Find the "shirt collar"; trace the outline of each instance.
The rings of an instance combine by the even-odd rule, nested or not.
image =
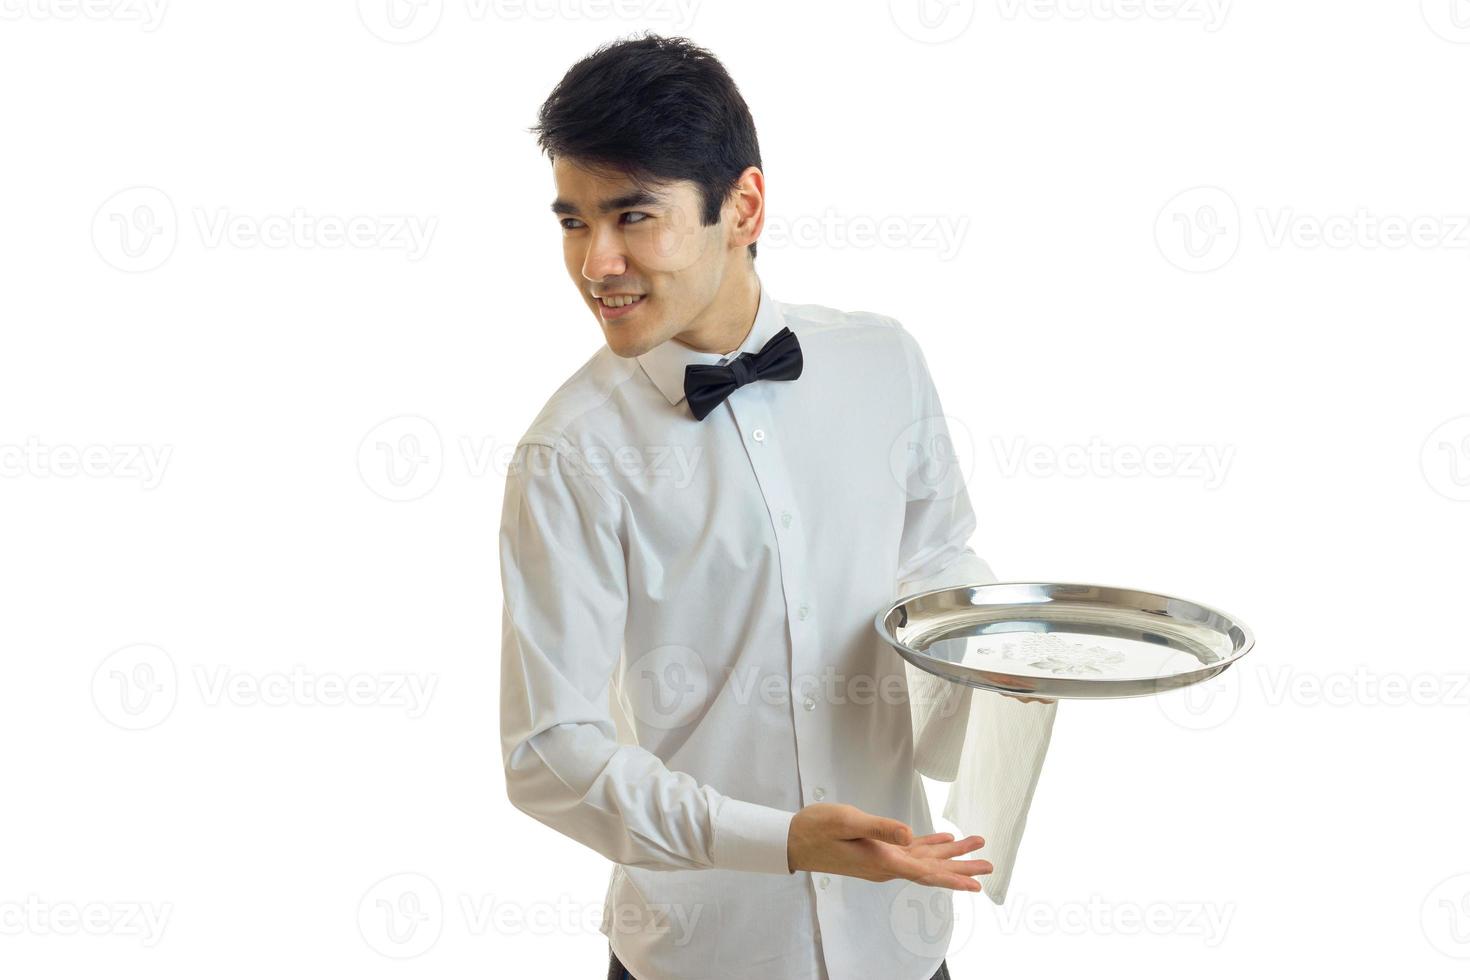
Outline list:
[[[784,325],[776,302],[761,284],[757,313],[751,328],[742,344],[735,350],[725,355],[709,352],[696,351],[671,338],[636,358],[645,373],[671,404],[676,405],[685,398],[684,389],[685,366],[692,364],[716,365],[745,352],[758,352]]]

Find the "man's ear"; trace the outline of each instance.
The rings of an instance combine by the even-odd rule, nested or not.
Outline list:
[[[744,170],[727,196],[725,208],[728,225],[728,246],[733,249],[742,249],[758,239],[764,227],[765,209],[764,176],[760,169],[753,166]]]

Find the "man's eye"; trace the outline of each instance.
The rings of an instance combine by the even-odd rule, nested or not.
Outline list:
[[[564,230],[575,230],[576,227],[580,227],[581,223],[578,219],[570,218],[562,218],[559,223]]]
[[[628,223],[638,223],[652,216],[644,212],[626,212],[623,216]]]

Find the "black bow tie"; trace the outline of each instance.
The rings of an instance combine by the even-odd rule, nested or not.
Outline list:
[[[738,388],[755,380],[795,380],[801,375],[803,365],[802,354],[796,335],[784,326],[756,353],[744,352],[725,365],[686,365],[684,383],[685,394],[695,419],[701,420]]]

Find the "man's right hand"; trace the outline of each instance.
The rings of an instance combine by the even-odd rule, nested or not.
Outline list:
[[[984,843],[983,838],[973,835],[957,841],[949,833],[937,833],[913,839],[910,827],[898,820],[871,815],[850,804],[818,803],[801,808],[792,818],[788,835],[788,871],[802,870],[845,875],[877,882],[903,878],[927,885],[977,892],[982,888],[973,876],[993,873],[994,866],[986,860],[954,860],[957,856],[978,850]]]

